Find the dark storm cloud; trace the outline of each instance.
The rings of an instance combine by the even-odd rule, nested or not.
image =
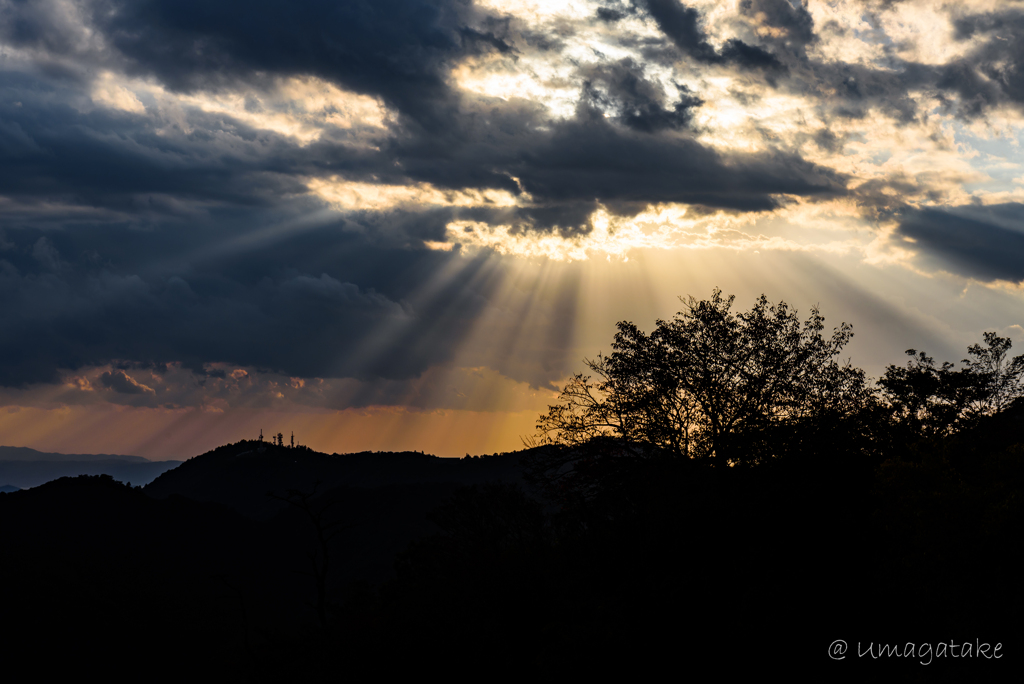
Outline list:
[[[540,146],[521,168],[518,176],[525,189],[535,196],[554,200],[594,198],[602,200],[633,202],[677,202],[740,210],[761,210],[775,207],[775,194],[818,195],[841,194],[844,190],[843,178],[830,171],[788,155],[745,155],[729,159],[690,139],[683,137],[659,137],[624,131],[614,127],[599,113],[594,112],[556,128],[554,134]]]
[[[908,213],[900,222],[898,235],[909,239],[908,247],[919,250],[953,272],[987,281],[999,279],[1015,282],[1024,281],[1024,204],[1010,203],[990,206],[965,206],[948,209],[924,209]]]
[[[60,273],[49,272],[36,263],[30,246],[31,230],[18,231],[1,256],[6,264],[0,285],[5,308],[0,343],[4,360],[0,382],[7,385],[56,380],[57,369],[76,369],[123,360],[152,364],[180,362],[200,373],[206,363],[216,361],[252,366],[303,377],[409,377],[448,357],[448,350],[479,309],[457,292],[447,292],[459,312],[436,337],[424,330],[438,303],[427,303],[415,313],[396,300],[402,294],[413,295],[431,270],[422,262],[444,258],[431,253],[375,250],[343,236],[329,226],[303,239],[283,240],[210,261],[195,263],[179,275],[160,271],[168,251],[188,253],[189,243],[201,246],[214,226],[190,227],[178,225],[178,235],[153,237],[124,227],[100,226],[52,235],[54,248],[67,263]],[[355,355],[367,333],[391,326],[398,331],[371,354]],[[97,268],[74,258],[86,245],[102,254],[107,265]],[[420,350],[412,353],[406,342],[408,336],[419,336]],[[399,274],[411,267],[420,274],[403,282]],[[107,386],[125,392],[124,380]],[[315,276],[307,274],[322,266],[326,269]],[[301,255],[310,246],[321,250]],[[391,293],[375,290],[374,283]]]
[[[193,111],[188,114],[189,131],[164,126],[159,134],[153,129],[166,122],[128,112],[97,109],[84,113],[47,97],[57,92],[52,85],[9,73],[0,82],[1,149],[7,152],[0,170],[0,190],[26,202],[58,201],[113,209],[131,217],[170,215],[232,207],[278,205],[306,192],[305,177],[338,174],[350,179],[402,184],[420,180],[448,189],[493,188],[519,193],[520,186],[532,195],[537,205],[519,211],[519,223],[545,228],[581,226],[580,211],[592,212],[596,202],[642,210],[647,203],[677,201],[738,210],[753,210],[774,207],[773,194],[817,195],[842,192],[842,180],[825,170],[784,155],[723,157],[685,136],[657,136],[658,131],[683,129],[699,101],[688,93],[675,102],[665,102],[664,94],[624,64],[615,64],[592,75],[602,91],[594,96],[616,111],[618,126],[585,105],[574,119],[542,129],[536,107],[498,101],[464,101],[461,115],[453,119],[452,137],[399,134],[372,151],[330,137],[304,147],[279,134],[254,129],[228,117]],[[390,231],[406,226],[411,237],[440,240],[454,210],[440,209],[405,217],[392,213],[380,219],[367,215],[353,217],[361,225],[388,224]],[[555,215],[575,216],[570,223],[550,220]]]
[[[747,44],[737,39],[730,39],[724,46],[721,53],[723,59],[730,63],[746,69],[760,69],[770,72],[783,72],[788,69],[775,55],[761,47]],[[774,79],[769,79],[769,83],[774,85]]]
[[[6,29],[1,35],[14,46],[31,48],[51,56],[75,56],[108,66],[115,65],[129,74],[158,77],[169,88],[186,91],[237,86],[240,80],[256,83],[270,75],[315,75],[360,93],[380,96],[403,113],[430,127],[437,124],[450,93],[443,76],[454,59],[487,50],[507,51],[511,49],[495,32],[501,24],[484,22],[484,30],[468,25],[472,12],[471,2],[460,0],[304,0],[300,2],[172,0],[86,0],[75,5],[105,39],[103,48],[91,43],[79,28],[46,2],[5,2]]]
[[[988,106],[1002,100],[1008,100],[1019,105],[1024,103],[1024,9],[1015,8],[982,14],[966,14],[955,17],[954,22],[957,38],[963,40],[974,38],[981,39],[981,45],[964,58],[942,69],[942,86],[957,93],[964,102],[964,110],[971,115],[981,114]]]
[[[86,204],[131,208],[141,202],[152,205],[151,194],[198,202],[263,203],[305,191],[302,177],[331,174],[396,184],[424,180],[446,189],[491,188],[519,192],[514,176],[539,202],[532,216],[576,210],[580,203],[693,202],[739,210],[773,207],[772,193],[807,195],[838,191],[837,179],[790,159],[723,159],[686,137],[670,136],[657,140],[637,134],[685,129],[701,99],[683,88],[681,98],[671,102],[633,63],[621,62],[590,70],[591,96],[613,111],[621,127],[594,124],[588,110],[553,128],[538,105],[490,100],[451,91],[442,76],[458,57],[479,49],[512,50],[501,36],[508,24],[485,17],[463,2],[306,3],[248,6],[244,12],[230,4],[154,1],[93,5],[95,22],[133,70],[144,69],[173,87],[192,88],[271,73],[318,75],[351,89],[383,96],[415,123],[394,130],[373,152],[330,136],[302,149],[281,135],[255,130],[226,116],[189,112],[189,131],[173,130],[147,116],[99,109],[83,113],[57,96],[64,86],[9,73],[0,110],[0,149],[11,150],[0,174],[0,189],[22,197],[64,196]],[[695,41],[695,54],[705,54],[696,12],[675,3],[656,2],[647,7],[681,44]],[[729,45],[739,61],[770,63],[770,56]],[[12,31],[17,41],[38,46],[45,31]],[[465,23],[472,16],[478,27],[468,35]],[[571,204],[562,210],[550,205],[561,200]]]
[[[910,92],[917,89],[934,89],[937,76],[934,68],[901,62],[898,70],[875,69],[861,65],[840,63],[816,63],[808,65],[815,78],[806,83],[790,86],[802,92],[817,94],[823,91],[829,93],[830,97],[821,99],[822,106],[827,108],[832,115],[841,118],[862,119],[873,109],[880,111],[902,123],[908,123],[919,117],[919,106],[910,96]]]
[[[411,378],[452,359],[469,332],[497,308],[493,299],[501,279],[487,259],[425,251],[422,242],[447,240],[447,225],[458,219],[513,226],[513,231],[584,233],[599,206],[619,215],[636,215],[652,203],[675,202],[731,211],[762,211],[779,206],[780,196],[831,197],[847,193],[845,176],[788,152],[720,153],[699,142],[690,127],[702,104],[701,92],[657,83],[637,61],[617,59],[577,68],[571,77],[584,86],[578,110],[562,120],[527,99],[501,100],[458,90],[450,71],[468,57],[513,61],[529,51],[555,50],[561,37],[528,29],[462,1],[391,0],[216,3],[193,0],[116,0],[75,3],[81,15],[67,14],[68,3],[0,0],[0,40],[22,51],[18,65],[0,73],[0,190],[4,235],[0,242],[0,386],[59,381],[61,371],[121,364],[99,380],[109,391],[153,398],[131,382],[134,367],[158,368],[180,363],[200,376],[223,374],[209,365],[223,362],[297,377]],[[649,16],[664,32],[649,45],[697,67],[741,71],[754,82],[763,77],[816,97],[836,115],[861,116],[873,106],[912,118],[908,87],[948,77],[950,93],[981,71],[974,61],[940,72],[903,64],[898,70],[809,62],[801,47],[816,40],[807,9],[783,0],[749,0],[743,10],[782,35],[761,40],[751,32],[713,48],[697,11],[675,0],[639,0],[605,6],[592,21],[608,28],[627,16]],[[174,91],[243,90],[246,112],[266,112],[275,78],[309,75],[383,101],[395,118],[383,129],[330,127],[308,145],[226,115],[183,106],[173,113],[146,99],[144,113],[107,109],[91,101],[91,89],[101,72],[139,76]],[[553,332],[510,346],[476,351],[478,361],[539,386],[563,375],[574,290],[553,306],[503,310],[488,320],[495,340],[515,340],[526,311]],[[530,197],[519,206],[418,207],[330,212],[307,192],[309,180],[332,178],[397,186],[425,182],[443,190],[498,189]],[[837,139],[824,129],[816,139],[823,149],[837,149]],[[980,24],[963,32],[995,31]],[[981,86],[962,87],[967,98]]]
[[[627,12],[621,9],[606,7],[599,7],[596,13],[597,18],[604,22],[611,23],[619,21],[627,16]]]
[[[104,223],[41,235],[30,227],[11,231],[0,254],[0,301],[4,301],[0,343],[0,386],[60,381],[62,369],[73,371],[111,364],[133,376],[132,368],[160,369],[177,362],[201,377],[208,374],[210,363],[227,363],[297,377],[384,379],[405,380],[450,360],[485,314],[495,345],[466,351],[476,365],[486,365],[516,379],[543,386],[563,372],[567,343],[558,337],[533,336],[516,347],[527,351],[524,360],[501,350],[501,340],[516,340],[526,312],[545,329],[569,334],[558,324],[573,315],[561,299],[551,305],[535,302],[493,304],[504,274],[487,255],[466,259],[447,253],[374,245],[336,221],[300,230],[275,233],[267,240],[217,254],[216,244],[248,236],[276,223],[288,224],[288,215],[267,219],[265,210],[252,210],[233,226],[213,220],[165,222],[158,232]],[[119,392],[134,392],[115,370],[101,384]],[[40,241],[62,267],[57,271],[38,259]],[[574,304],[576,292],[568,287],[563,294]],[[442,269],[448,273],[442,281],[435,280]]]
[[[684,88],[681,100],[668,101],[660,87],[640,77],[629,60],[583,71],[590,89],[572,118],[556,122],[545,120],[539,107],[531,103],[463,96],[459,117],[452,119],[452,137],[401,135],[390,140],[385,153],[394,166],[379,173],[393,173],[396,167],[413,179],[448,188],[489,188],[528,192],[535,204],[517,213],[527,219],[525,227],[574,229],[583,215],[599,203],[632,216],[651,203],[680,202],[738,211],[756,211],[777,207],[775,195],[830,196],[845,193],[845,178],[840,174],[805,161],[795,155],[781,153],[721,155],[696,140],[684,129],[700,100]],[[570,216],[568,225],[545,217]],[[494,210],[497,223],[508,213]]]
[[[941,65],[919,64],[900,58],[897,45],[876,28],[883,56],[871,65],[809,59],[804,48],[842,29],[830,22],[818,30],[805,4],[786,0],[743,0],[737,9],[756,25],[772,30],[754,33],[737,26],[741,37],[729,39],[716,51],[704,30],[702,13],[678,0],[636,0],[682,54],[697,63],[760,71],[768,85],[776,87],[796,69],[800,77],[785,79],[785,88],[820,98],[820,105],[834,117],[862,119],[870,109],[878,109],[906,124],[922,116],[921,106],[908,96],[914,90],[929,95],[924,105],[927,110],[936,102],[963,118],[977,118],[1002,101],[1024,106],[1024,9],[1012,8],[989,13],[954,13],[951,17],[958,40],[981,39],[980,45],[965,56]],[[867,3],[864,18],[877,25],[877,14],[891,10],[898,2]]]
[[[54,84],[22,73],[0,72],[0,194],[29,200],[54,199],[83,204],[140,210],[154,208],[147,194],[157,193],[183,200],[222,202],[236,204],[265,204],[278,198],[305,191],[305,185],[295,177],[305,169],[319,165],[315,155],[301,155],[295,143],[277,134],[257,130],[229,118],[191,110],[187,117],[188,131],[155,117],[89,106],[84,112],[75,106],[88,101],[84,93],[60,88]],[[356,151],[342,149],[344,143],[332,143],[333,159],[352,166],[360,155]],[[326,143],[317,150],[327,154]]]
[[[947,110],[962,118],[973,119],[985,115],[992,107],[1009,102],[1019,108],[1024,105],[1024,8],[1008,8],[986,13],[973,13],[951,9],[950,19],[957,41],[973,39],[978,43],[968,53],[944,64],[934,65],[917,64],[900,59],[895,53],[896,44],[883,44],[888,69],[875,69],[843,64],[814,64],[814,69],[822,84],[831,84],[839,97],[848,101],[852,107],[836,111],[841,115],[862,116],[864,109],[858,102],[877,104],[892,100],[902,120],[908,121],[917,116],[916,106],[904,96],[909,89],[917,89],[929,94],[930,102],[937,102]],[[867,16],[870,20],[874,11],[888,11],[898,2],[882,2],[869,5]]]
[[[684,55],[700,63],[709,64],[729,64],[748,69],[758,68],[771,71],[784,70],[785,68],[778,58],[762,47],[751,45],[739,39],[734,38],[727,41],[720,53],[711,45],[702,26],[702,16],[697,9],[684,5],[678,0],[639,0],[638,4],[645,9],[665,34]]]
[[[613,115],[626,126],[635,130],[651,133],[666,129],[685,129],[691,124],[694,110],[704,103],[684,86],[676,86],[681,92],[681,99],[670,103],[662,87],[646,78],[642,66],[630,59],[624,59],[617,62],[600,64],[580,70],[587,79],[584,85],[586,94],[595,106]]]
[[[641,0],[640,5],[644,7],[657,23],[659,27],[675,44],[684,54],[701,62],[713,62],[720,59],[709,41],[701,25],[701,16],[699,10],[687,6],[676,0]]]
[[[940,98],[950,109],[955,109],[960,116],[967,118],[973,118],[983,115],[989,108],[1003,100],[1000,85],[979,72],[973,60],[961,59],[939,67],[936,85],[941,94]],[[953,102],[948,101],[951,94],[959,98]]]

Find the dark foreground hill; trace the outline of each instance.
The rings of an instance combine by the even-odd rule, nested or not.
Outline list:
[[[56,648],[68,659],[103,667],[112,648],[128,670],[149,658],[164,661],[173,653],[173,667],[184,673],[213,657],[235,679],[258,678],[266,659],[285,669],[295,656],[296,637],[310,630],[319,635],[316,604],[328,601],[333,610],[394,576],[394,558],[414,541],[440,531],[426,516],[467,483],[521,481],[517,456],[453,460],[416,453],[331,455],[255,442],[241,442],[195,457],[143,488],[125,486],[109,476],[65,477],[30,489],[0,495],[0,586],[20,588],[4,602],[5,620],[23,625],[22,640],[9,643],[10,647],[43,660]],[[324,514],[320,522],[342,529],[327,550],[330,568],[321,591],[313,575],[325,560],[309,513]],[[307,496],[305,509],[288,503],[289,491]]]
[[[32,489],[0,495],[0,580],[4,587],[5,653],[31,663],[42,679],[71,670],[109,672],[115,679],[154,662],[171,673],[181,673],[177,654],[189,654],[181,661],[190,666],[207,659],[226,677],[243,649],[237,621],[237,602],[227,584],[217,578],[232,578],[232,586],[247,582],[266,583],[273,578],[258,554],[267,542],[251,522],[221,507],[179,499],[158,501],[105,475],[58,479]],[[263,592],[262,604],[273,611],[272,599],[282,591]],[[265,575],[254,578],[250,569],[259,568]],[[278,577],[289,582],[287,571]]]
[[[571,679],[622,676],[645,680],[670,672],[699,679],[739,677],[774,671],[812,681],[1010,681],[1022,662],[1024,448],[1017,414],[1007,414],[958,439],[897,454],[840,460],[826,452],[756,468],[716,469],[691,461],[640,459],[621,464],[582,499],[542,503],[520,484],[527,453],[450,461],[416,453],[331,455],[252,442],[229,445],[192,459],[143,488],[130,488],[107,477],[67,478],[0,497],[0,586],[18,589],[5,594],[4,623],[17,629],[3,646],[46,671],[65,663],[114,678],[195,678],[247,681],[332,681],[355,678],[442,674],[451,679]],[[1001,644],[1000,659],[935,657],[938,642]],[[858,648],[929,643],[933,658],[858,656]],[[829,646],[841,638],[849,647],[844,661],[829,659]]]
[[[336,562],[331,578],[334,594],[356,581],[379,583],[394,574],[394,557],[413,541],[439,530],[426,516],[462,486],[491,482],[523,483],[518,453],[479,458],[447,459],[416,452],[364,452],[352,454],[326,454],[306,448],[289,448],[258,441],[241,441],[200,455],[165,473],[144,488],[145,493],[156,498],[185,497],[196,501],[215,502],[277,530],[294,526],[304,534],[315,535],[316,529],[305,519],[309,514],[284,501],[290,491],[309,496],[312,509],[329,511],[324,523],[337,523],[346,529],[331,543]]]

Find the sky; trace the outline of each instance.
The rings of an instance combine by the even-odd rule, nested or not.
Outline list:
[[[746,311],[761,293],[807,314],[818,305],[828,327],[854,324],[847,358],[876,378],[911,347],[956,362],[989,330],[1024,346],[1024,0],[410,0],[0,0],[0,444],[68,452],[131,453],[154,459],[187,458],[224,443],[280,432],[320,451],[420,450],[448,457],[515,450],[584,359],[609,351],[617,320],[629,320],[648,331],[683,307],[678,297],[708,298],[718,287]]]

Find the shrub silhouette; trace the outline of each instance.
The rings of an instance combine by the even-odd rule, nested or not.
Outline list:
[[[1010,359],[1007,354],[1012,346],[1011,340],[987,331],[984,335],[985,346],[975,344],[968,348],[969,358],[962,360],[963,367],[958,370],[949,361],[937,367],[933,358],[922,351],[910,349],[906,352],[911,358],[906,367],[888,366],[878,384],[897,433],[905,440],[941,438],[961,431],[976,424],[980,417],[998,413],[1024,394],[1024,354]]]

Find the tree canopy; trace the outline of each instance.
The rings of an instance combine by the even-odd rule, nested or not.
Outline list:
[[[584,361],[594,375],[577,374],[564,388],[558,402],[537,422],[542,442],[576,447],[598,437],[650,445],[679,456],[711,460],[720,464],[735,464],[771,458],[774,444],[795,427],[854,411],[867,393],[863,371],[837,359],[852,335],[852,326],[843,323],[826,338],[823,317],[815,307],[804,322],[784,301],[773,305],[762,294],[750,311],[735,313],[732,309],[735,298],[716,289],[709,300],[684,299],[684,308],[669,321],[659,320],[649,336],[631,322],[619,322],[610,355]]]
[[[890,418],[906,432],[926,437],[946,436],[973,424],[982,416],[998,413],[1024,394],[1024,354],[1010,359],[1011,340],[986,331],[983,336],[985,345],[975,344],[968,348],[969,358],[963,360],[960,370],[948,361],[939,366],[925,352],[912,349],[905,351],[911,358],[906,367],[890,365],[878,383],[884,401],[891,412]]]
[[[845,321],[827,335],[823,317],[816,306],[803,321],[784,301],[772,305],[763,294],[748,312],[733,311],[734,298],[716,289],[709,300],[683,299],[684,308],[670,320],[658,320],[650,335],[629,321],[618,322],[610,355],[584,360],[590,372],[576,374],[538,422],[534,443],[560,448],[534,464],[550,478],[591,468],[599,456],[605,469],[616,454],[630,458],[666,455],[722,466],[751,465],[768,462],[785,453],[818,453],[826,443],[829,449],[868,449],[888,454],[893,446],[956,433],[985,415],[997,413],[1024,394],[1024,355],[1010,359],[1011,340],[986,331],[983,345],[972,345],[959,371],[950,362],[939,366],[926,353],[909,349],[912,360],[906,367],[890,366],[873,388],[862,371],[840,356],[854,333]]]

